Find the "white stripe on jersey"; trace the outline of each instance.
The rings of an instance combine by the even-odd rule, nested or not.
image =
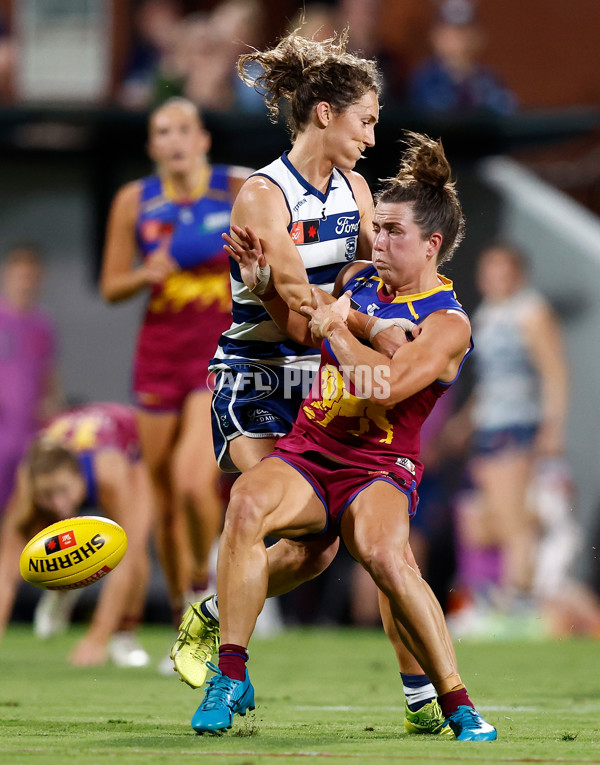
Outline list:
[[[306,268],[311,284],[331,293],[338,272],[355,258],[360,222],[360,213],[349,183],[341,171],[335,167],[326,193],[320,192],[305,180],[290,163],[286,154],[253,174],[270,178],[282,191],[292,219],[288,229]],[[320,355],[318,349],[309,348],[291,354],[283,349],[290,342],[269,317],[259,316],[261,303],[232,272],[231,283],[234,313],[238,318],[223,335],[210,367],[213,371],[224,368],[228,361],[254,360],[258,351],[261,363],[289,364],[309,358],[312,366]],[[261,346],[259,351],[252,347],[255,343]]]

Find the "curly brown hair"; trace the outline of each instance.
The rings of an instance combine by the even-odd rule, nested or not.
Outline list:
[[[406,131],[404,141],[407,147],[403,154],[399,170],[396,176],[381,180],[385,185],[375,198],[375,203],[409,203],[412,207],[414,220],[426,237],[435,232],[442,233],[442,243],[437,258],[438,266],[450,260],[464,237],[465,222],[455,183],[452,179],[451,168],[440,140],[435,140],[423,134]]]
[[[291,111],[288,122],[293,138],[307,126],[313,106],[322,101],[328,102],[338,115],[368,92],[373,91],[379,96],[381,92],[381,76],[374,61],[361,58],[347,51],[348,30],[322,41],[301,37],[299,28],[280,40],[274,48],[241,55],[237,63],[238,74],[245,83],[263,94],[272,121],[279,117],[281,99],[290,103]],[[250,64],[258,64],[263,72],[255,76],[249,73]]]

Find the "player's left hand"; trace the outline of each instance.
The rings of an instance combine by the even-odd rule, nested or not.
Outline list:
[[[301,305],[301,312],[309,318],[309,329],[315,340],[326,338],[336,329],[347,326],[347,320],[351,304],[350,300],[352,292],[347,291],[334,302],[327,302],[321,290],[315,288],[311,290],[313,305]]]

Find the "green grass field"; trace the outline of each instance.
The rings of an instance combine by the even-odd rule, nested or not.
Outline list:
[[[483,715],[499,729],[497,743],[467,743],[405,734],[402,723],[403,693],[391,649],[380,631],[293,629],[274,639],[255,641],[251,648],[250,672],[256,690],[257,710],[236,721],[232,730],[221,736],[196,736],[188,723],[203,695],[173,678],[159,677],[155,668],[120,670],[112,666],[91,670],[70,668],[65,656],[82,631],[74,627],[66,637],[43,643],[35,639],[27,626],[11,626],[0,647],[0,763],[10,765],[25,763],[139,764],[201,762],[228,765],[257,765],[265,763],[492,763],[529,762],[552,763],[600,763],[600,645],[591,641],[458,643],[459,665],[472,697]],[[147,627],[142,630],[142,639],[156,664],[169,647],[171,632],[165,627]]]

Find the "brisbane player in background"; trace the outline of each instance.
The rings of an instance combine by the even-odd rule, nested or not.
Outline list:
[[[158,514],[157,546],[167,583],[174,621],[178,626],[185,600],[194,600],[209,587],[209,554],[222,526],[222,505],[219,490],[219,473],[212,448],[210,417],[210,392],[207,388],[208,363],[221,335],[231,322],[231,299],[228,258],[220,234],[229,227],[232,204],[249,170],[209,164],[210,138],[192,101],[176,97],[160,105],[150,116],[148,153],[157,166],[157,174],[126,184],[115,197],[109,218],[100,291],[108,302],[122,301],[144,290],[149,293],[144,319],[138,338],[133,377],[133,390],[143,455],[150,471]],[[171,671],[172,665],[168,656],[162,669]]]
[[[30,538],[52,523],[81,514],[103,514],[123,527],[128,537],[128,549],[118,568],[104,581],[90,627],[69,658],[74,666],[102,665],[108,658],[121,667],[145,666],[150,659],[137,640],[135,632],[143,614],[150,564],[148,552],[152,510],[150,482],[146,468],[141,459],[133,408],[111,403],[88,405],[59,414],[37,435],[18,468],[15,488],[9,501],[0,536],[0,636],[8,623],[20,579],[19,560],[22,549]],[[51,637],[66,627],[74,602],[80,591],[47,591],[36,608],[35,629],[39,637]]]

